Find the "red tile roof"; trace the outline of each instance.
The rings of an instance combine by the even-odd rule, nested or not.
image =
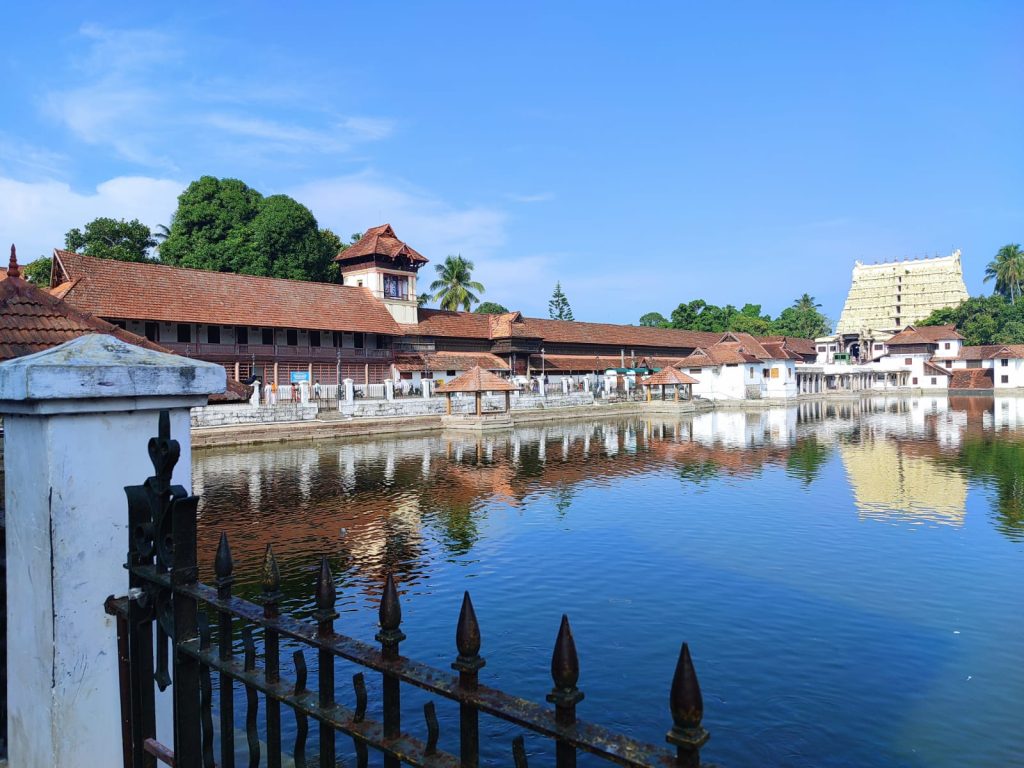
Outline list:
[[[932,375],[939,374],[949,376],[953,375],[951,369],[947,369],[926,361],[923,366],[925,371],[930,372]]]
[[[480,367],[475,367],[445,384],[444,392],[475,392],[498,391],[513,391],[518,388],[508,381]]]
[[[3,276],[0,280],[0,362],[45,350],[87,334],[97,333],[108,334],[128,343],[156,351],[172,354],[169,350],[146,339],[73,307],[42,289],[21,278],[15,270],[3,270]],[[242,401],[248,398],[248,387],[229,380],[227,392],[210,396],[211,401]]]
[[[974,368],[972,369],[955,369],[951,372],[952,376],[949,385],[949,389],[964,390],[989,390],[993,389],[993,369],[989,368]]]
[[[410,372],[417,371],[469,370],[474,367],[480,367],[489,370],[497,370],[506,371],[510,368],[502,359],[492,353],[464,352],[424,352],[420,353],[402,355],[396,359],[395,365],[398,370]]]
[[[545,354],[544,356],[534,355],[530,357],[530,366],[534,371],[543,370],[552,372],[556,371],[569,372],[601,372],[611,369],[621,367],[621,358],[617,355],[555,355]],[[630,362],[628,357],[626,363]]]
[[[421,265],[427,263],[427,259],[405,243],[397,238],[390,224],[386,224],[368,229],[359,241],[337,254],[334,260],[341,263],[350,262],[368,257],[380,256],[395,261],[403,257],[416,264]]]
[[[966,360],[981,360],[990,359],[994,353],[1001,349],[1003,345],[992,345],[970,346],[965,345],[960,348],[957,359]]]
[[[54,271],[59,283],[54,290],[71,304],[94,315],[110,318],[307,329],[331,331],[345,330],[398,335],[403,333],[384,305],[366,288],[188,269],[149,263],[122,262],[56,250]]]
[[[988,359],[998,359],[1002,358],[1011,359],[1015,359],[1024,358],[1024,345],[1019,345],[1012,344],[993,347],[993,350]]]
[[[890,346],[897,345],[930,344],[948,340],[960,340],[964,338],[958,333],[953,325],[939,326],[915,326],[911,325],[887,340],[886,344]]]
[[[771,343],[779,343],[783,344],[785,348],[802,356],[816,357],[817,352],[816,345],[813,339],[806,339],[795,337],[777,336],[770,336],[758,337],[758,340],[764,345]]]
[[[698,383],[698,380],[675,368],[668,367],[654,374],[646,379],[644,383],[651,386],[691,385]]]

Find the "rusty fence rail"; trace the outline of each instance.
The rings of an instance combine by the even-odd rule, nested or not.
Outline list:
[[[270,545],[265,552],[258,603],[232,595],[233,566],[228,539],[222,534],[215,559],[215,584],[199,583],[196,553],[196,501],[169,480],[180,449],[169,433],[169,418],[161,413],[158,436],[149,441],[155,472],[143,485],[128,487],[130,528],[128,596],[107,599],[106,610],[117,618],[125,760],[127,768],[152,768],[158,761],[184,768],[232,768],[236,763],[234,690],[244,691],[244,730],[249,766],[281,767],[286,748],[282,741],[282,707],[292,712],[296,735],[287,750],[297,768],[335,768],[338,763],[337,735],[352,739],[358,767],[368,765],[370,750],[382,754],[385,768],[402,766],[475,768],[480,762],[480,714],[492,716],[553,741],[557,768],[575,766],[580,751],[620,766],[700,766],[700,750],[709,737],[701,724],[704,704],[687,645],[683,644],[668,696],[672,724],[665,748],[645,743],[577,719],[579,664],[569,620],[563,615],[551,659],[552,691],[547,697],[550,708],[481,684],[481,633],[469,593],[464,595],[456,629],[456,652],[451,671],[434,668],[402,656],[401,604],[393,577],[387,577],[379,607],[379,630],[372,645],[334,631],[336,590],[327,559],[322,558],[316,581],[314,621],[303,621],[281,614],[280,573]],[[459,705],[459,755],[438,749],[440,730],[433,701],[424,706],[424,724],[412,728],[402,721],[402,685],[410,685]],[[336,663],[340,658],[381,676],[381,720],[369,717],[365,673],[353,676],[352,707],[337,698]],[[157,742],[155,687],[173,689],[174,743],[170,746]],[[310,689],[305,650],[292,653],[294,680],[281,676],[281,640],[307,649],[317,657],[316,690]],[[529,768],[524,741],[520,735],[508,746],[509,764]],[[318,754],[309,755],[311,726],[317,728]],[[217,727],[214,723],[213,677],[218,679]],[[241,638],[242,654],[235,654],[235,640]],[[215,755],[215,735],[220,735],[219,755]],[[262,719],[265,742],[259,739]],[[256,636],[263,637],[258,654]]]

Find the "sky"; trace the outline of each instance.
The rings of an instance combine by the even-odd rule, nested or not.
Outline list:
[[[100,215],[168,225],[181,190],[201,175],[239,178],[264,194],[288,193],[310,208],[320,224],[345,236],[385,222],[435,264],[456,253],[471,260],[488,299],[542,317],[556,281],[560,281],[578,320],[636,323],[640,315],[700,298],[715,304],[760,304],[773,316],[806,291],[837,321],[855,260],[869,263],[961,252],[970,294],[990,293],[983,268],[1003,244],[1024,241],[1024,6],[1021,2],[780,3],[440,2],[429,3],[145,3],[85,2],[11,5],[5,9],[0,70],[0,243],[15,242],[23,263],[63,245],[63,233]]]

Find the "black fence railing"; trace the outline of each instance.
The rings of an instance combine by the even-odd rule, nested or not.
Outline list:
[[[579,665],[570,623],[563,615],[551,660],[553,687],[547,698],[552,708],[513,696],[482,684],[481,632],[469,594],[465,593],[457,623],[454,674],[402,657],[401,605],[393,577],[387,577],[379,607],[379,627],[376,646],[335,632],[337,590],[326,558],[321,559],[316,581],[314,621],[299,621],[281,614],[280,573],[270,545],[265,553],[258,604],[232,595],[233,566],[228,539],[222,534],[214,562],[216,582],[210,587],[197,580],[196,513],[198,498],[169,483],[180,447],[170,437],[169,416],[161,413],[158,436],[150,440],[149,451],[156,473],[142,485],[127,487],[130,524],[128,596],[107,599],[106,610],[117,617],[126,767],[150,768],[160,761],[182,768],[232,768],[236,763],[236,729],[244,728],[246,764],[276,768],[282,765],[282,710],[289,710],[296,724],[289,750],[296,767],[334,768],[338,763],[337,735],[352,739],[358,766],[367,766],[370,750],[382,754],[386,768],[401,766],[476,768],[480,763],[480,714],[491,716],[553,741],[557,768],[575,766],[580,751],[620,766],[700,766],[700,750],[709,736],[702,726],[703,702],[687,645],[682,645],[669,696],[672,725],[666,737],[672,748],[653,746],[578,719],[576,709],[584,694],[578,687]],[[424,706],[422,727],[402,722],[402,695],[405,684],[459,704],[459,755],[438,749],[440,729],[433,701]],[[353,676],[353,706],[340,702],[335,674],[338,658],[381,676],[381,719],[368,717],[368,694],[363,671]],[[173,687],[174,745],[157,742],[154,682],[160,690]],[[309,688],[306,651],[297,649],[292,656],[294,680],[282,676],[281,641],[306,648],[316,656],[316,691]],[[501,764],[529,768],[522,735],[508,746],[510,759]],[[244,691],[244,714],[235,712],[234,690]],[[309,754],[312,724],[317,728],[318,755]],[[215,719],[213,678],[217,679],[218,707]],[[236,656],[235,640],[241,637],[243,653]],[[262,635],[261,653],[257,653],[256,634]]]

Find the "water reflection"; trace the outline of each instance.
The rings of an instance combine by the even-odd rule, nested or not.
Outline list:
[[[264,547],[272,541],[280,563],[286,611],[301,616],[311,611],[316,558],[327,553],[338,584],[341,632],[372,639],[377,597],[387,571],[395,573],[408,612],[408,654],[445,668],[449,661],[461,590],[471,588],[483,626],[489,674],[517,694],[540,700],[550,687],[545,664],[560,612],[571,612],[584,668],[587,716],[658,743],[668,723],[662,695],[636,702],[637,691],[662,690],[682,636],[694,643],[715,737],[709,758],[715,762],[801,765],[1003,765],[1013,754],[1013,706],[1024,679],[1011,669],[1024,625],[1005,610],[1005,585],[1017,580],[1024,523],[1024,399],[870,397],[754,411],[724,410],[675,419],[639,418],[537,425],[489,436],[444,435],[197,451],[193,460],[195,491],[201,493],[199,542],[201,575],[208,580],[219,532],[230,532],[239,594],[254,596]],[[442,733],[454,733],[454,720],[442,718]],[[982,756],[962,752],[964,743],[985,750]],[[506,765],[504,752],[484,764]]]

